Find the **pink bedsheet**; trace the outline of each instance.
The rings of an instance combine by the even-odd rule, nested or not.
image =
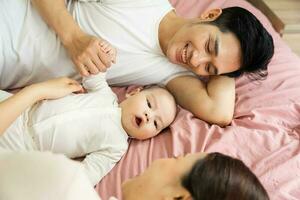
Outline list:
[[[275,43],[275,55],[269,66],[269,78],[260,84],[251,83],[245,76],[236,80],[236,91],[237,95],[234,119],[231,125],[225,128],[221,128],[215,125],[211,126],[201,120],[194,118],[192,114],[185,110],[180,110],[175,122],[171,125],[170,130],[152,139],[142,142],[132,140],[127,153],[114,169],[97,185],[96,189],[101,197],[105,200],[112,195],[121,198],[120,189],[121,182],[142,172],[153,160],[163,157],[167,157],[202,151],[209,152],[219,151],[238,158],[242,160],[250,167],[263,183],[272,199],[277,200],[293,200],[300,199],[300,142],[299,138],[300,132],[300,60],[287,46],[275,32],[266,18],[256,9],[246,2],[241,0],[172,0],[179,14],[188,17],[196,16],[206,9],[217,7],[239,6],[244,7],[251,11],[257,16],[273,35]],[[118,89],[119,94],[125,89]]]

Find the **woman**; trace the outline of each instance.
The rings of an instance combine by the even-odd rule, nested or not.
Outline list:
[[[150,200],[157,199],[188,200],[186,199],[201,200],[269,200],[268,194],[255,176],[241,161],[219,153],[199,154],[189,154],[184,157],[164,159],[160,159],[155,161],[140,175],[130,180],[124,182],[122,186],[122,200]],[[60,155],[38,152],[17,153],[7,152],[0,152],[0,199],[6,199],[15,200],[21,197],[25,200],[39,200],[46,196],[50,200],[62,199],[66,200],[71,199],[100,200],[93,188],[88,182],[87,179],[83,174],[82,168],[76,163]]]
[[[254,174],[250,170],[242,161],[219,153],[199,153],[195,154],[189,154],[184,157],[164,159],[161,159],[153,162],[146,171],[139,176],[123,183],[122,188],[123,200],[135,200],[166,199],[183,200],[187,199],[200,200],[242,200],[268,200],[268,194]],[[136,191],[140,191],[137,195]]]

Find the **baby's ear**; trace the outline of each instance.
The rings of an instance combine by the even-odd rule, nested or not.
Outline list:
[[[127,98],[136,94],[143,90],[143,86],[139,86],[135,88],[126,92],[125,97]]]

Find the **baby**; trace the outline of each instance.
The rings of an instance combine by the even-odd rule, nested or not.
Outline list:
[[[97,184],[112,168],[120,159],[127,149],[128,145],[128,137],[142,140],[150,138],[157,135],[162,130],[170,125],[174,119],[176,114],[176,104],[174,98],[166,89],[155,86],[146,89],[138,88],[126,95],[127,98],[119,104],[116,96],[108,85],[105,78],[105,73],[100,73],[83,79],[83,85],[88,93],[71,94],[62,98],[54,99],[58,97],[49,98],[55,100],[47,100],[39,101],[24,111],[4,132],[0,139],[0,147],[16,151],[49,151],[63,154],[71,158],[85,157],[82,162],[85,168],[88,177],[93,185]],[[40,83],[39,90],[44,92],[62,80],[55,80]],[[0,91],[0,102],[1,100],[1,95],[8,99],[0,103],[0,110],[2,104],[15,96],[20,99],[12,103],[19,104],[26,98],[16,94],[9,98],[7,93]],[[31,87],[29,86],[18,93],[23,93],[38,87]]]

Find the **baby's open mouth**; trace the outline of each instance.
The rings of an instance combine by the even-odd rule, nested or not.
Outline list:
[[[142,121],[142,118],[136,116],[135,119],[135,121],[138,127],[139,127]]]

